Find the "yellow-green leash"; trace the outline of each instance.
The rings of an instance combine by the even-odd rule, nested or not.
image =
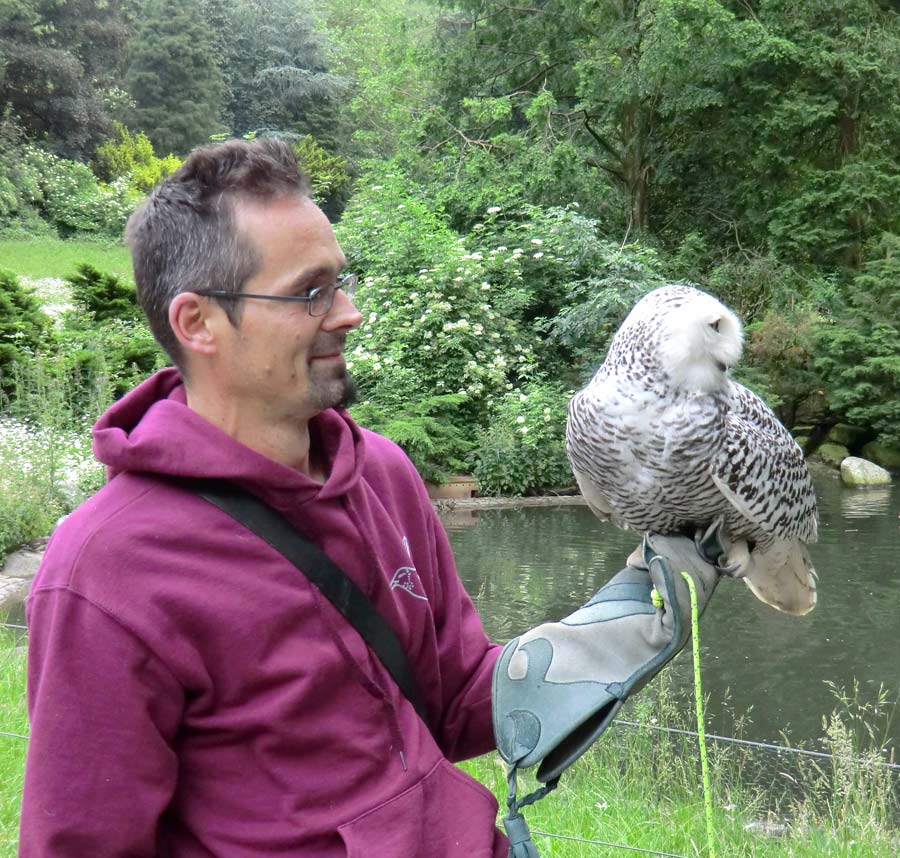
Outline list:
[[[709,858],[717,858],[713,821],[712,791],[709,772],[705,731],[705,722],[700,667],[699,622],[699,610],[695,585],[692,577],[686,572],[682,572],[690,593],[692,629],[692,642],[697,728],[705,806]],[[664,600],[655,588],[651,591],[651,600],[656,607],[662,607]]]

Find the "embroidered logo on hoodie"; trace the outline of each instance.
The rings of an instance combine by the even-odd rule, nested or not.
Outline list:
[[[404,536],[402,540],[408,556],[410,560],[410,565],[405,565],[398,568],[393,575],[390,585],[392,590],[401,589],[408,593],[415,598],[428,601],[427,597],[424,593],[418,573],[415,567],[412,563],[411,551],[407,537]]]

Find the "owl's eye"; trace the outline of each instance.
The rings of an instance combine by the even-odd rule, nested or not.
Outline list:
[[[717,332],[719,331],[720,319],[718,319],[714,322],[709,323],[710,327]]]

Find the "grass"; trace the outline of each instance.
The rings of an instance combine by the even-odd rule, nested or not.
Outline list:
[[[891,772],[868,765],[878,759],[877,749],[867,752],[859,747],[859,740],[876,738],[873,727],[884,708],[883,696],[874,704],[861,703],[853,694],[840,696],[838,708],[825,725],[826,746],[833,754],[852,755],[855,761],[834,766],[801,762],[791,776],[792,761],[779,759],[773,764],[785,789],[774,780],[764,786],[747,776],[755,751],[733,746],[714,745],[710,748],[714,787],[715,827],[719,858],[882,858],[900,853],[897,829],[897,781]],[[543,832],[700,858],[708,856],[702,793],[698,786],[697,752],[694,739],[616,725],[564,775],[558,790],[524,811],[542,858],[617,858],[640,853],[538,834]],[[0,734],[0,858],[15,858],[26,742]],[[18,640],[0,628],[0,731],[25,735],[28,731],[25,700],[25,656],[14,647]],[[665,675],[632,703],[628,718],[649,724],[662,715],[670,726],[685,726]],[[504,808],[506,792],[505,769],[496,754],[463,763],[462,767],[493,791]],[[788,823],[788,832],[782,837],[764,836],[745,829],[745,825],[762,821]],[[529,773],[520,778],[520,797],[538,786]]]
[[[20,276],[33,279],[42,278],[61,278],[75,273],[78,263],[86,262],[102,270],[132,279],[132,270],[129,251],[122,244],[79,241],[67,241],[51,238],[36,238],[27,240],[0,240],[0,268],[8,269]]]
[[[878,760],[877,749],[861,750],[859,739],[872,740],[875,707],[851,698],[845,696],[826,724],[825,741],[830,753],[852,756],[855,761],[834,765],[817,761],[767,760],[772,780],[749,776],[760,768],[753,758],[764,752],[734,746],[714,745],[710,748],[713,777],[715,838],[718,858],[883,858],[900,853],[897,777],[887,769],[870,765]],[[564,775],[556,791],[523,811],[542,857],[590,858],[637,855],[626,850],[546,836],[542,832],[701,858],[709,855],[696,739],[616,725]],[[645,723],[662,714],[668,726],[690,727],[672,705],[665,679],[645,691],[627,718]],[[505,769],[496,754],[462,764],[464,769],[493,790],[504,810],[506,793]],[[519,780],[520,798],[539,786],[529,772]],[[758,833],[762,828],[781,831],[780,835]]]
[[[22,783],[27,743],[20,739],[0,734],[0,858],[14,858],[17,849]],[[16,638],[0,629],[0,731],[22,735],[26,735],[28,731],[25,703],[25,654],[16,648]]]

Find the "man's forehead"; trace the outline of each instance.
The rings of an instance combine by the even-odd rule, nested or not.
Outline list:
[[[346,261],[327,218],[315,202],[307,197],[292,195],[265,199],[255,198],[236,202],[234,211],[238,234],[250,243],[265,263],[289,258],[298,275],[337,274],[344,266]]]

